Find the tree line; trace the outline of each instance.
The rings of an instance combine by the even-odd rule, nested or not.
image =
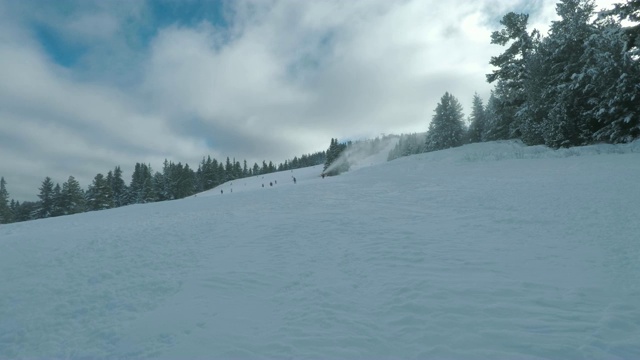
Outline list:
[[[414,134],[402,135],[395,149],[390,152],[389,159],[412,154],[449,148],[467,143],[513,139],[519,139],[528,145],[546,145],[554,148],[587,145],[600,142],[613,143],[630,142],[640,137],[640,24],[640,0],[628,0],[614,5],[612,9],[596,13],[593,0],[561,0],[555,7],[560,20],[552,22],[548,35],[543,37],[537,29],[528,31],[528,14],[507,13],[501,20],[502,29],[492,32],[491,43],[506,47],[503,53],[490,59],[490,64],[496,68],[487,77],[487,82],[496,84],[485,106],[478,95],[474,95],[468,127],[465,123],[460,102],[448,92],[440,99],[426,134]],[[622,20],[628,20],[632,25],[623,26]]]
[[[39,187],[38,200],[33,202],[28,201],[20,202],[10,198],[5,178],[0,176],[0,224],[24,221],[120,207],[127,205],[179,199],[213,188],[228,181],[258,175],[324,164],[326,160],[326,152],[322,151],[286,160],[277,166],[270,162],[263,161],[261,166],[256,163],[250,167],[245,159],[242,163],[227,157],[225,161],[219,161],[209,156],[202,159],[195,171],[188,164],[174,163],[165,159],[161,171],[153,171],[150,164],[136,163],[129,185],[126,184],[121,167],[117,166],[105,175],[101,173],[97,174],[87,188],[83,189],[78,181],[72,175],[60,185],[47,176]]]

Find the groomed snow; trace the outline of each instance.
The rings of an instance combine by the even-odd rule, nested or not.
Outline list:
[[[319,167],[237,180],[191,198],[0,226],[0,358],[341,358],[570,359],[583,358],[640,359],[640,143],[628,145],[602,145],[556,151],[509,142],[477,144],[365,166],[337,177],[321,179]]]

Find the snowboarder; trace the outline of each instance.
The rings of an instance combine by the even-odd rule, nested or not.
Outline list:
[[[221,188],[221,194],[223,194],[223,190]]]
[[[270,182],[270,186],[273,186],[273,184],[274,183]]]
[[[294,184],[298,183],[297,182],[296,178],[294,176],[293,179]]]

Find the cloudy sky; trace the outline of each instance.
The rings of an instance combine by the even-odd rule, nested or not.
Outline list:
[[[499,54],[503,48],[489,44],[491,31],[499,29],[499,19],[509,11],[529,13],[531,26],[544,30],[555,17],[554,0],[316,0],[312,1],[290,0],[149,0],[0,0],[0,175],[6,179],[10,196],[20,201],[37,199],[38,187],[47,175],[60,184],[73,174],[85,189],[97,173],[105,174],[119,164],[123,170],[128,184],[135,162],[149,163],[158,171],[164,158],[196,167],[203,156],[278,163],[298,155],[327,149],[332,136],[342,140],[374,137],[383,134],[425,131],[439,98],[448,90],[468,109],[475,91],[486,99],[491,88],[485,81],[490,56]],[[615,1],[601,0],[597,3],[604,7]]]

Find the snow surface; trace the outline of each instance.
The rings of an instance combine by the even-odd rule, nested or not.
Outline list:
[[[602,145],[554,151],[543,147],[526,147],[516,142],[494,142],[408,157],[360,168],[340,176],[320,179],[318,167],[237,180],[192,198],[0,226],[0,358],[346,358],[565,359],[588,358],[625,359],[640,357],[640,144]]]

